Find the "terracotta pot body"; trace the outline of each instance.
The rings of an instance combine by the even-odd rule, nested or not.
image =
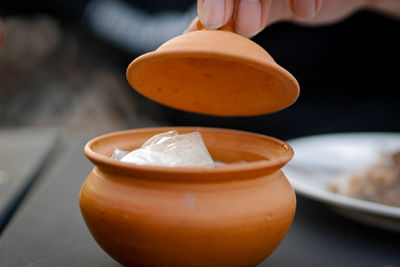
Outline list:
[[[83,184],[80,195],[80,207],[85,221],[91,233],[100,246],[112,257],[123,265],[137,266],[253,266],[259,263],[274,251],[284,237],[289,228],[295,213],[295,194],[280,168],[290,160],[293,154],[291,148],[284,142],[265,136],[238,131],[206,128],[177,128],[172,127],[134,130],[116,133],[94,139],[85,146],[85,153],[96,166]],[[176,128],[180,133],[200,131],[213,159],[229,163],[243,160],[249,162],[228,165],[211,169],[201,168],[139,166],[108,159],[114,148],[131,149],[138,147],[147,139],[155,134],[167,131]]]

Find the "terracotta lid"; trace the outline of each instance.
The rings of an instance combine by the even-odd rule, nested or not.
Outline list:
[[[160,46],[156,51],[145,54],[135,59],[129,66],[127,70],[127,78],[132,87],[144,96],[162,104],[179,109],[204,114],[222,116],[247,116],[264,114],[274,112],[287,107],[296,101],[299,94],[299,86],[295,78],[287,71],[278,65],[264,49],[254,42],[233,32],[217,30],[201,30],[184,34],[173,39]]]

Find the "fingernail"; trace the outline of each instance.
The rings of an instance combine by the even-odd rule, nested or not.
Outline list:
[[[206,28],[211,29],[217,29],[224,25],[225,7],[225,0],[204,0],[202,4],[199,9],[199,18],[201,22]]]
[[[292,0],[291,8],[294,15],[299,18],[304,19],[309,19],[315,16],[316,12],[317,12],[318,6],[317,0]]]
[[[241,0],[237,9],[235,20],[235,29],[237,33],[246,37],[251,37],[257,34],[261,29],[262,10],[261,6],[261,2],[258,0]]]

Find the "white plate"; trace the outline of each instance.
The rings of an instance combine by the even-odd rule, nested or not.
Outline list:
[[[345,172],[353,172],[363,168],[374,162],[379,158],[382,151],[393,150],[400,149],[400,133],[344,133],[342,134],[331,134],[307,137],[290,140],[287,142],[294,148],[295,154],[293,159],[283,170],[297,193],[303,196],[332,205],[341,214],[363,223],[385,228],[391,230],[400,231],[400,208],[357,199],[333,193],[327,189],[327,185],[335,179],[335,176]]]

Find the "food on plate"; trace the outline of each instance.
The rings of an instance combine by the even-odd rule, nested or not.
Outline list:
[[[354,174],[341,177],[329,185],[329,190],[336,193],[345,195],[365,200],[379,203],[387,205],[396,206],[400,207],[400,151],[393,153],[383,153],[378,162],[361,171]]]

